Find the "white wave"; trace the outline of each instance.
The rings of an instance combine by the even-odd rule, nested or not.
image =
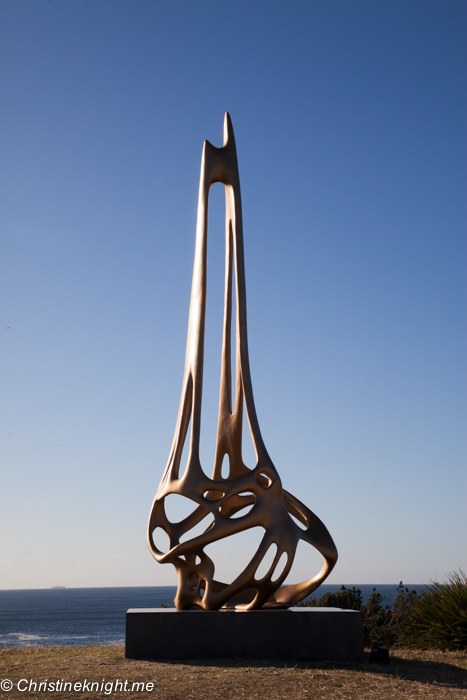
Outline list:
[[[117,637],[101,635],[50,635],[52,636],[38,635],[18,632],[16,633],[6,633],[0,636],[0,646],[26,647],[39,645],[54,646],[78,646],[90,644],[105,645],[124,645],[124,637]]]

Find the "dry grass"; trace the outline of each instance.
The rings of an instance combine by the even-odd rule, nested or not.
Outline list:
[[[15,683],[22,678],[38,681],[63,679],[71,681],[110,681],[121,680],[154,682],[153,692],[117,692],[107,695],[103,692],[20,692],[14,687],[12,691],[0,693],[0,698],[66,698],[151,698],[159,700],[238,700],[242,699],[281,700],[323,699],[330,700],[378,700],[467,698],[467,652],[454,652],[403,650],[391,650],[391,664],[387,667],[365,664],[314,664],[268,661],[225,660],[221,661],[145,662],[125,659],[123,647],[36,647],[30,648],[0,650],[0,680],[7,677]]]

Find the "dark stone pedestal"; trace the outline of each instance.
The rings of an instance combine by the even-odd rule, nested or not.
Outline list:
[[[211,611],[194,610],[180,611],[173,609],[128,609],[126,616],[126,635],[125,654],[127,658],[142,659],[248,658],[289,659],[315,661],[325,660],[338,661],[363,661],[363,631],[362,616],[360,612],[335,608],[304,608],[297,607],[288,609],[240,611],[231,610]]]

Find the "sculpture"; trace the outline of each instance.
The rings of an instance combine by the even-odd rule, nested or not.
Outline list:
[[[319,518],[282,487],[280,478],[269,456],[261,435],[254,404],[248,357],[242,218],[239,177],[235,141],[230,116],[226,113],[224,123],[224,144],[220,149],[205,140],[202,158],[198,205],[196,242],[183,387],[175,434],[167,466],[154,500],[149,520],[148,543],[152,554],[159,563],[172,563],[177,569],[179,583],[175,601],[176,609],[189,609],[195,605],[209,611],[231,606],[246,609],[287,607],[293,605],[316,589],[330,573],[337,560],[337,551],[329,532]],[[224,183],[226,198],[226,262],[223,334],[218,431],[213,475],[210,479],[203,470],[199,455],[206,297],[207,257],[207,220],[209,188],[215,182]],[[204,550],[207,544],[259,525],[266,530],[256,553],[242,573],[230,585],[214,579],[215,565]],[[298,584],[282,585],[290,570],[300,538],[315,547],[324,557],[322,569],[310,579]],[[165,514],[164,501],[171,494],[178,494],[193,501],[193,512],[179,523],[171,523]],[[242,460],[242,435],[243,401],[245,406],[257,459],[257,466],[250,470]],[[233,281],[236,295],[236,385],[233,412],[231,380],[231,326]],[[274,559],[266,575],[258,581],[254,575],[270,547],[276,547]],[[170,540],[169,551],[163,552],[154,545],[153,534],[157,528],[163,528]],[[202,534],[182,543],[179,539],[208,516],[211,521]],[[191,428],[188,463],[184,474],[180,474],[180,461],[191,418]],[[226,454],[230,462],[230,472],[227,479],[222,478],[221,467]],[[234,517],[246,506],[250,506],[249,512],[241,517]],[[291,516],[295,517],[302,526],[298,526]]]

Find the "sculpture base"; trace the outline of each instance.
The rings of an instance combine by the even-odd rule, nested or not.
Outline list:
[[[317,661],[363,661],[363,627],[361,612],[336,608],[307,608],[295,607],[290,609],[241,611],[233,610],[209,611],[198,610],[180,611],[173,609],[128,609],[126,616],[126,633],[125,658],[140,659],[257,658]]]

